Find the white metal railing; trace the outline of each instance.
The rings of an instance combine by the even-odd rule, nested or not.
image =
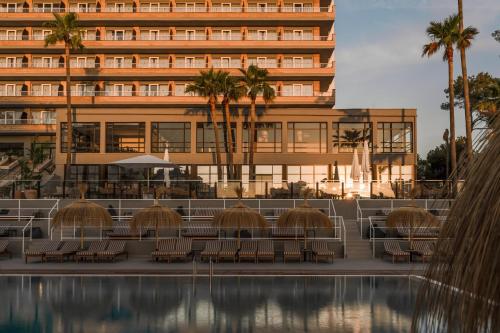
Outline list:
[[[0,119],[0,125],[52,125],[56,124],[56,120],[55,118],[51,118],[49,119]]]
[[[25,238],[24,236],[26,232],[28,229],[29,228],[30,241],[32,241],[33,227],[33,221],[34,217],[32,215],[29,220],[26,224],[22,229],[21,233],[22,237],[22,252],[24,256],[25,250]]]

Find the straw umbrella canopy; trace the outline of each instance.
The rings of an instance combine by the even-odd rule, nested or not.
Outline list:
[[[80,199],[61,209],[59,209],[53,218],[51,223],[52,227],[58,226],[62,227],[66,224],[69,226],[78,226],[80,230],[80,243],[82,250],[84,246],[84,228],[91,226],[99,227],[100,226],[112,226],[113,223],[112,218],[107,209],[93,202],[91,202],[85,199],[84,194],[86,190],[86,186],[84,185],[80,187]]]
[[[312,191],[311,189],[307,188],[304,191],[304,203],[296,208],[290,209],[281,214],[277,222],[278,227],[283,228],[304,228],[304,248],[307,248],[307,230],[310,228],[332,228],[332,222],[329,217],[318,209],[309,205],[308,198]]]
[[[159,227],[179,227],[182,223],[182,216],[175,211],[167,207],[163,206],[159,203],[158,197],[167,190],[163,187],[156,190],[156,197],[152,206],[140,210],[132,217],[131,224],[132,230],[136,230],[140,227],[154,227],[155,231],[156,248],[158,248],[159,236]]]
[[[237,228],[238,248],[240,245],[240,230],[242,229],[251,228],[266,229],[268,226],[266,219],[257,211],[245,205],[241,202],[242,189],[238,187],[235,191],[239,198],[237,204],[232,207],[224,209],[221,213],[217,214],[213,217],[213,224],[219,228]]]
[[[414,228],[421,228],[440,227],[440,223],[435,216],[424,209],[419,207],[413,206],[409,206],[405,207],[402,207],[395,210],[390,213],[387,218],[386,226],[392,228],[402,227],[405,228],[409,228],[409,234],[410,248],[413,248],[412,236]]]

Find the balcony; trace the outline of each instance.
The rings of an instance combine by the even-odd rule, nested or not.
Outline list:
[[[7,134],[12,134],[23,135],[55,133],[57,128],[55,119],[46,119],[42,120],[34,119],[0,119],[0,133]],[[4,97],[0,97],[1,100]]]

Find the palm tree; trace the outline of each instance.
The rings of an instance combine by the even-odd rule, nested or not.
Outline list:
[[[341,137],[343,141],[347,142],[349,147],[354,148],[356,148],[358,145],[362,140],[361,130],[358,130],[354,129],[352,130],[345,130],[343,135]]]
[[[254,166],[255,140],[256,103],[257,96],[262,96],[265,103],[267,104],[273,101],[275,97],[275,92],[268,82],[268,73],[267,69],[262,69],[255,65],[250,65],[247,70],[240,69],[243,75],[242,81],[241,81],[246,90],[246,96],[251,100],[250,109],[250,124],[249,147],[249,157],[248,161],[249,167],[249,179],[253,181],[255,177]]]
[[[216,107],[219,95],[222,93],[221,84],[225,75],[221,70],[216,71],[212,68],[207,71],[200,71],[200,75],[193,82],[186,87],[186,93],[194,93],[200,96],[208,98],[208,100],[210,115],[213,126],[215,140],[216,158],[218,181],[223,179],[222,163],[220,147],[220,143],[218,125],[216,117]]]
[[[71,51],[80,50],[84,48],[82,41],[81,31],[78,22],[78,17],[76,13],[69,13],[63,16],[62,16],[54,12],[55,21],[45,22],[43,26],[51,29],[51,33],[45,37],[45,47],[59,43],[64,43],[65,53],[66,86],[67,120],[67,149],[66,166],[68,171],[72,162],[73,138],[73,121],[71,99],[71,76],[70,55]]]
[[[430,39],[429,43],[424,45],[422,56],[426,56],[430,57],[438,52],[439,50],[444,49],[443,60],[448,62],[448,76],[449,92],[450,115],[450,150],[451,170],[452,174],[455,171],[457,162],[456,157],[455,121],[454,114],[454,82],[453,78],[454,72],[454,45],[458,42],[460,34],[459,31],[459,17],[456,15],[452,15],[444,20],[443,22],[431,22],[426,31],[427,34]]]
[[[466,49],[471,46],[471,42],[478,33],[478,29],[471,27],[464,28],[463,7],[463,0],[458,0],[459,31],[460,35],[459,41],[457,43],[457,47],[460,51],[462,75],[463,79],[464,102],[466,134],[466,148],[467,158],[470,162],[472,155],[472,117],[470,100],[468,76],[467,74]]]
[[[234,152],[233,141],[231,129],[231,123],[230,102],[236,102],[245,95],[245,91],[244,87],[240,84],[238,80],[230,76],[228,72],[223,72],[223,76],[221,84],[223,99],[221,103],[223,107],[225,115],[226,125],[226,134],[228,142],[228,156],[227,160],[228,164],[227,168],[228,172],[228,179],[235,179],[237,173],[235,168],[233,164],[234,160],[233,156]]]

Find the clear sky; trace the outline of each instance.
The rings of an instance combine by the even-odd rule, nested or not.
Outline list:
[[[447,66],[438,55],[430,59],[421,57],[422,45],[427,42],[425,30],[431,20],[441,20],[452,13],[456,13],[457,0],[335,0],[337,14],[335,28],[337,37],[336,52],[336,84],[337,108],[361,107],[372,108],[392,107],[397,108],[417,108],[418,122],[418,153],[425,155],[428,150],[441,143],[444,129],[449,126],[449,113],[440,109],[440,105],[446,98],[443,91],[447,86]],[[479,29],[480,34],[468,54],[468,63],[469,75],[484,71],[500,77],[500,44],[491,37],[492,32],[500,28],[500,0],[464,0],[465,12],[465,26],[472,25]],[[462,110],[456,110],[457,135],[464,135],[464,115]],[[459,55],[457,51],[455,58],[455,75],[461,74]]]

